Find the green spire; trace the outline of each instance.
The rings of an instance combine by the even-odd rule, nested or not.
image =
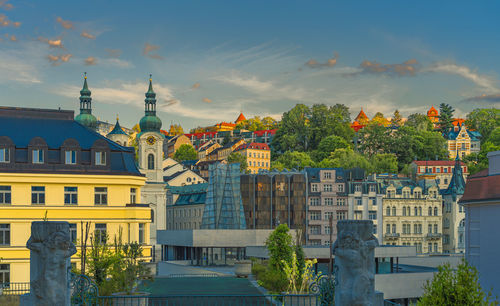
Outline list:
[[[97,119],[92,114],[91,102],[92,100],[91,96],[91,92],[88,87],[87,80],[86,71],[84,74],[84,82],[82,90],[80,92],[81,96],[80,97],[80,114],[74,119],[79,123],[91,129],[96,130],[97,124]]]
[[[145,116],[140,120],[140,124],[141,132],[152,131],[160,132],[160,129],[162,124],[160,119],[156,115],[156,94],[153,89],[152,82],[152,75],[150,74],[149,82],[149,86],[148,90],[145,95],[146,96],[145,103]]]
[[[152,75],[150,74],[149,82],[149,86],[148,90],[145,95],[146,96],[145,103],[145,111],[146,115],[156,115],[156,94],[153,89],[152,82]]]

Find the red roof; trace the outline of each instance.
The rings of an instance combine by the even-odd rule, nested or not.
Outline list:
[[[204,134],[205,136],[209,136],[214,137],[217,132],[204,132],[202,133],[195,133],[185,134],[185,136],[189,137],[187,138],[192,138],[190,137],[194,136],[198,139],[203,138]]]
[[[438,116],[438,112],[434,107],[433,105],[428,111],[427,114],[427,116]]]
[[[488,176],[488,171],[486,170],[469,177],[466,184],[464,194],[459,202],[462,203],[470,203],[491,200],[496,200],[500,199],[500,175],[496,175]]]
[[[253,134],[257,136],[262,136],[267,132],[268,135],[274,135],[276,133],[277,129],[272,129],[270,130],[264,130],[254,131]]]
[[[245,115],[244,117],[243,113],[240,113],[240,114],[236,120],[235,123],[240,123],[238,122],[244,121],[246,120]]]
[[[412,161],[418,166],[453,166],[455,165],[455,161],[443,160],[430,160],[428,161]],[[466,166],[466,164],[464,162],[460,161],[461,166]]]
[[[164,130],[160,130],[160,132],[166,136],[169,136],[169,133],[168,132]]]
[[[251,149],[266,150],[270,151],[270,147],[267,144],[263,143],[259,143],[254,142],[247,144],[243,144],[238,147],[235,151],[237,151],[247,149]]]
[[[360,121],[360,119],[368,120],[368,118],[366,114],[364,112],[362,108],[359,113],[355,119],[355,121]]]
[[[366,126],[364,125],[359,124],[359,122],[358,121],[354,121],[351,125],[351,128],[355,130],[355,132],[357,132],[364,127]]]

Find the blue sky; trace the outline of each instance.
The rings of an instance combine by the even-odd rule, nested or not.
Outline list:
[[[158,113],[166,130],[171,122],[182,124],[185,130],[222,121],[234,121],[241,110],[247,117],[272,115],[277,118],[298,103],[347,104],[353,118],[362,107],[372,117],[377,110],[389,116],[398,108],[404,116],[417,112],[425,112],[432,104],[449,103],[457,109],[457,115],[463,115],[477,107],[498,107],[500,103],[499,61],[500,35],[499,2],[419,1],[260,1],[34,1],[0,0],[0,105],[48,108],[78,109],[78,99],[84,70],[88,73],[89,86],[92,91],[94,113],[99,119],[113,122],[117,113],[123,125],[131,126],[139,121],[143,114],[144,93],[147,89],[148,75],[152,73],[158,100]]]

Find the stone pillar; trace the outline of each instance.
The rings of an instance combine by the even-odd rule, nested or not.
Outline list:
[[[22,297],[22,305],[70,305],[69,274],[71,268],[70,261],[70,257],[76,253],[76,249],[70,238],[68,222],[36,221],[31,224],[31,236],[27,243],[27,248],[30,249],[30,269],[31,289],[29,294]]]
[[[335,255],[335,276],[336,280],[335,295],[335,305],[340,306],[348,305],[351,306],[357,306],[380,305],[376,301],[374,281],[375,268],[374,249],[379,244],[373,233],[373,222],[369,220],[342,220],[337,222],[337,229],[338,237],[333,247],[333,251]]]

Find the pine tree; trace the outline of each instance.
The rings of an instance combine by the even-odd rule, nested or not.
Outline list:
[[[453,126],[453,115],[455,110],[454,109],[451,105],[445,103],[441,103],[440,105],[439,124],[438,122],[439,128],[439,130],[444,133],[449,131]]]

